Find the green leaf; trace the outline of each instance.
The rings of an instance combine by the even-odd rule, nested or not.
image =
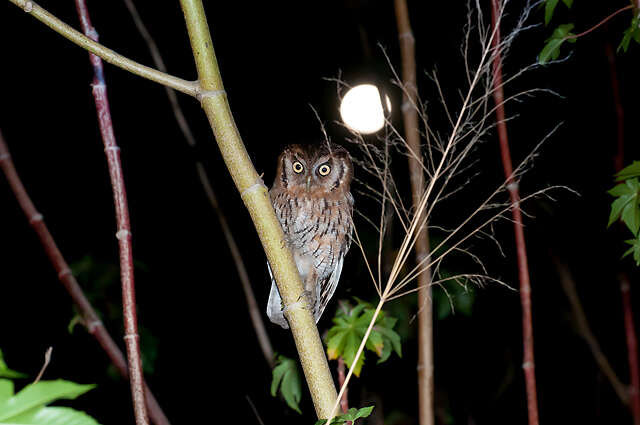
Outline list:
[[[566,8],[571,8],[573,3],[573,0],[563,0],[563,3],[568,7]]]
[[[621,217],[622,221],[626,224],[630,231],[635,235],[637,235],[640,228],[640,207],[637,202],[637,196],[633,202],[627,203],[622,212]]]
[[[371,413],[374,407],[375,406],[369,406],[362,408],[358,409],[354,408],[350,408],[345,414],[334,417],[331,422],[331,425],[339,425],[344,424],[351,421],[355,421],[358,419],[368,417]],[[316,421],[315,425],[324,425],[327,423],[327,419],[324,419]]]
[[[12,381],[7,379],[0,379],[0,404],[4,403],[5,401],[14,395],[14,385]]]
[[[13,370],[9,368],[8,367],[4,360],[3,354],[1,350],[0,351],[0,378],[9,378],[13,379],[20,378],[24,378],[28,375]]]
[[[640,44],[640,20],[639,15],[635,14],[632,19],[631,24],[623,33],[623,38],[616,51],[619,52],[622,50],[626,53],[629,47],[631,40],[633,40]]]
[[[288,406],[300,414],[301,412],[299,405],[302,393],[302,383],[296,360],[278,354],[276,361],[276,365],[273,370],[272,374],[271,395],[275,397],[279,389],[280,393],[283,397]]]
[[[549,24],[553,15],[555,9],[557,5],[559,0],[547,0],[545,3],[545,26]]]
[[[634,162],[617,173],[615,175],[615,181],[621,181],[636,177],[640,177],[640,161],[634,161]]]
[[[95,385],[82,385],[67,381],[61,380],[43,381],[28,385],[15,395],[7,399],[0,403],[0,421],[8,419],[24,413],[32,409],[43,406],[59,399],[74,399],[95,387]]]
[[[636,238],[636,239],[627,240],[624,242],[632,246],[623,254],[622,258],[624,258],[629,255],[632,254],[637,266],[640,266],[640,238]]]
[[[538,61],[540,64],[544,64],[551,60],[555,60],[559,57],[561,45],[566,41],[575,42],[575,39],[567,39],[567,37],[574,35],[570,31],[574,28],[574,24],[564,24],[557,27],[549,38],[545,41],[546,43],[539,55]]]
[[[327,347],[327,354],[330,360],[341,357],[350,369],[354,363],[353,373],[359,377],[365,360],[365,353],[363,352],[355,363],[356,353],[375,313],[375,309],[373,305],[365,301],[355,298],[356,303],[355,307],[346,301],[340,301],[339,306],[333,319],[334,326],[330,328],[324,339]],[[379,363],[387,360],[393,351],[401,355],[400,346],[400,336],[392,329],[396,323],[396,319],[387,316],[382,310],[378,315],[375,323],[365,344],[365,350],[372,351],[380,358]]]
[[[11,424],[40,425],[99,425],[97,421],[85,413],[66,407],[41,407],[29,411],[21,415],[11,418]],[[2,425],[5,423],[0,423]]]

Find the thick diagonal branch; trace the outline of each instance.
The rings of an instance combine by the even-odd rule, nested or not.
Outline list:
[[[318,418],[327,418],[331,415],[337,396],[322,343],[311,312],[298,302],[303,292],[302,283],[291,253],[287,246],[282,229],[271,204],[266,187],[257,173],[246,150],[232,116],[222,82],[202,2],[198,0],[180,0],[185,18],[201,87],[200,99],[213,131],[224,160],[244,203],[250,214],[268,259],[286,310],[285,314],[291,329]]]

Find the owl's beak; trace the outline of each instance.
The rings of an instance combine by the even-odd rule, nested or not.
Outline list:
[[[308,176],[306,180],[306,188],[307,192],[310,191],[311,180],[312,176]]]

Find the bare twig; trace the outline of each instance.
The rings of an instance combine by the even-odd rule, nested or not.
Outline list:
[[[554,257],[554,261],[560,278],[560,282],[570,304],[572,313],[577,330],[579,334],[586,342],[593,356],[596,363],[613,388],[619,398],[623,404],[628,405],[629,399],[625,385],[621,382],[602,350],[598,341],[591,329],[589,324],[581,302],[576,290],[576,286],[573,278],[567,266]]]
[[[337,368],[338,378],[338,385],[343,386],[345,379],[345,362],[343,357],[339,355],[338,360]],[[343,413],[347,413],[349,409],[348,396],[348,391],[345,391],[342,395],[340,402],[340,406]]]
[[[129,374],[136,425],[146,425],[149,421],[145,399],[144,382],[138,330],[135,295],[134,272],[128,204],[120,159],[120,150],[117,145],[113,128],[103,71],[102,60],[94,54],[90,54],[90,59],[94,72],[94,77],[91,85],[95,101],[100,130],[107,159],[114,200],[117,225],[116,237],[119,245],[124,325]],[[83,31],[88,37],[96,41],[98,37],[96,30],[91,23],[87,7],[84,0],[76,0],[76,6]]]
[[[82,323],[103,349],[121,376],[128,378],[127,362],[123,354],[104,326],[73,275],[69,266],[48,229],[42,215],[37,211],[24,186],[15,168],[9,150],[0,132],[0,165],[18,202],[30,224],[36,233],[61,283],[69,294],[72,300],[82,317]],[[147,402],[151,418],[156,425],[169,425],[169,422],[154,396],[145,384]]]
[[[513,169],[509,147],[504,108],[504,94],[502,80],[502,55],[498,49],[500,42],[500,17],[503,11],[502,0],[492,0],[492,29],[495,34],[492,40],[492,45],[496,50],[493,62],[493,82],[494,88],[493,95],[496,106],[496,118],[502,162],[512,205],[512,212],[517,253],[522,311],[523,344],[524,358],[522,366],[525,376],[529,425],[535,425],[539,423],[535,371],[533,328],[531,306],[531,289],[527,255],[520,204],[520,195],[517,181],[512,177]]]
[[[402,84],[404,88],[402,109],[404,125],[404,134],[408,149],[411,154],[407,155],[414,208],[417,212],[422,195],[425,191],[423,156],[421,148],[417,105],[418,101],[416,74],[415,47],[415,41],[409,18],[406,0],[395,0],[395,10],[402,61]],[[433,356],[433,315],[431,293],[431,269],[426,269],[417,276],[418,296],[418,363],[417,368],[418,376],[419,420],[420,425],[434,425],[434,382],[433,375],[434,371]],[[418,262],[429,256],[430,248],[426,219],[416,238],[415,253]],[[417,218],[422,222],[422,217]]]
[[[46,351],[45,354],[45,359],[43,364],[38,374],[34,380],[33,384],[39,382],[43,375],[50,362],[53,347],[50,346]]]

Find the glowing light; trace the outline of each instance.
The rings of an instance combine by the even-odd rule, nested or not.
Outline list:
[[[340,112],[342,120],[350,129],[363,134],[371,134],[380,130],[385,125],[385,112],[381,103],[380,92],[376,86],[369,84],[363,84],[351,88],[345,95],[342,100],[340,108]],[[391,103],[389,97],[386,96],[387,111],[391,111]]]

